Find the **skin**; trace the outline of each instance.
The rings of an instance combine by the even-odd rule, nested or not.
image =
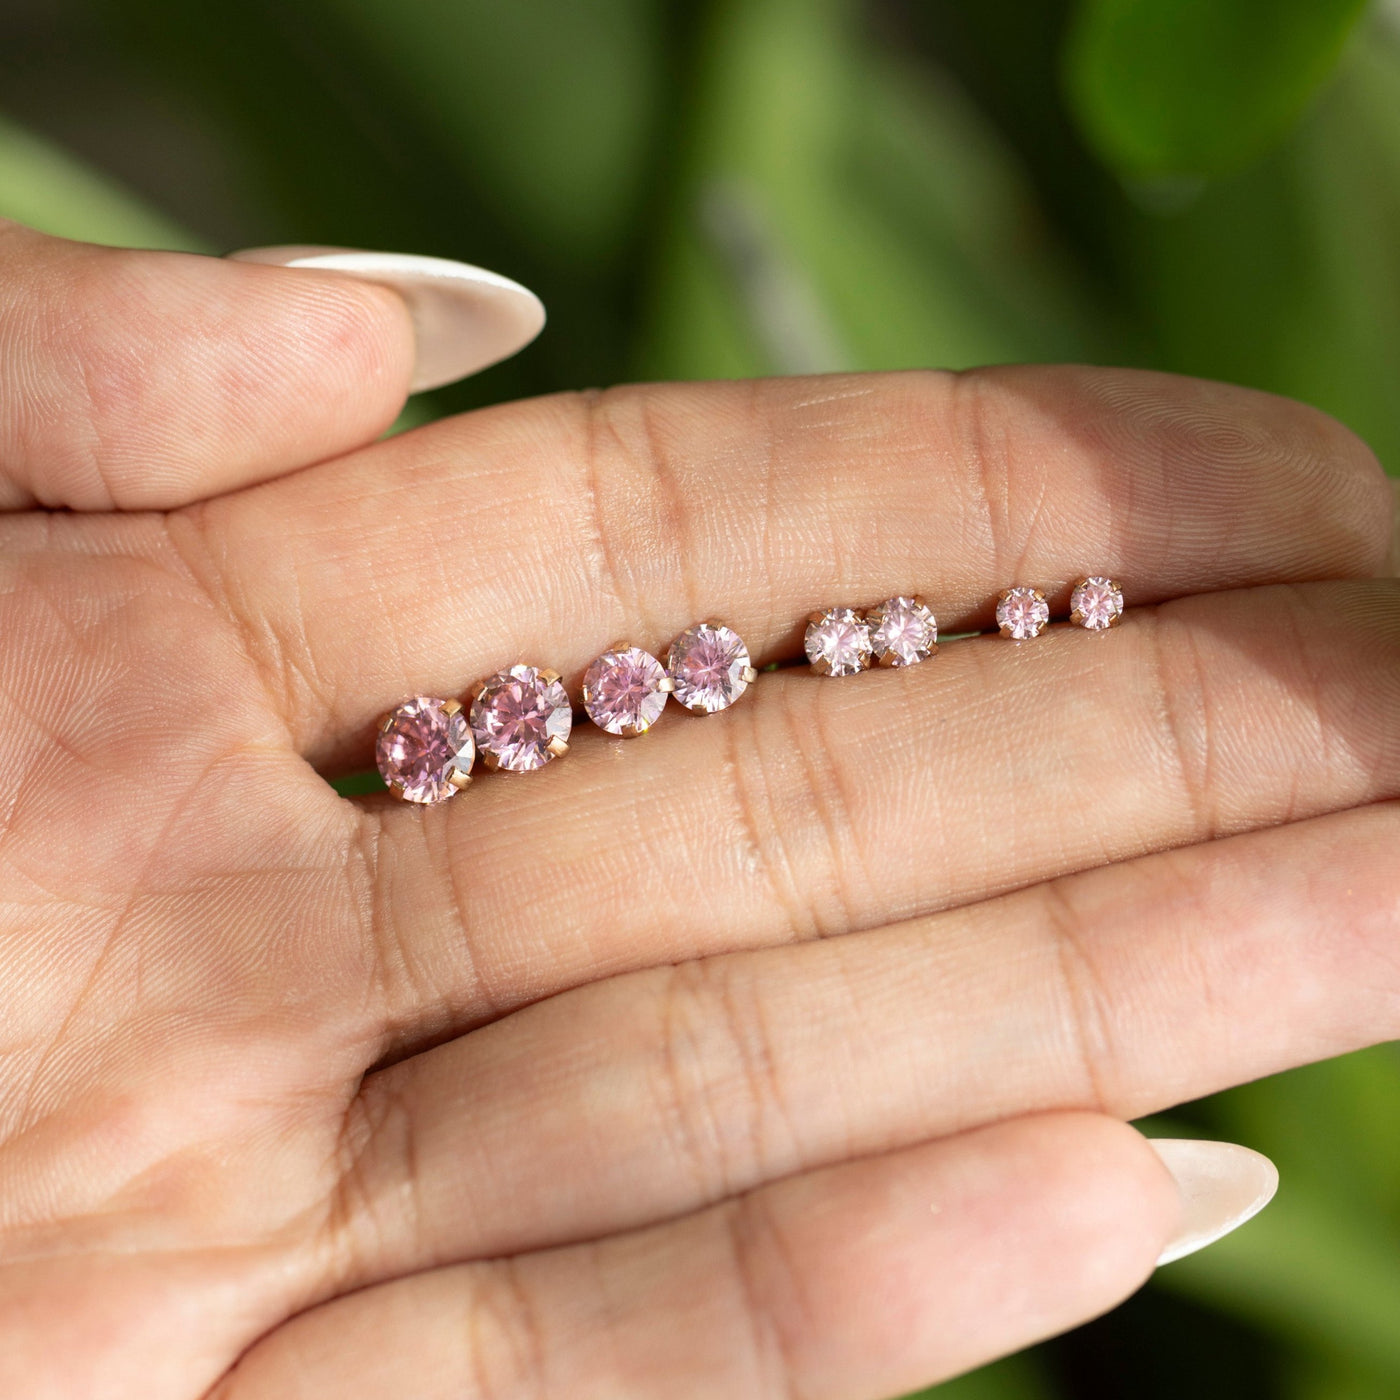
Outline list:
[[[308,1400],[316,1398],[875,1400],[952,1374],[1096,1315],[1139,1286],[1180,1219],[1174,1183],[1125,1120],[1240,1081],[1400,1034],[1400,585],[1381,576],[1391,535],[1391,491],[1364,445],[1319,412],[1257,393],[1141,372],[1040,368],[629,388],[501,406],[382,442],[412,371],[412,328],[392,293],[309,272],[67,245],[8,225],[0,247],[0,862],[0,1392],[40,1400]],[[1063,615],[1070,581],[1088,569],[1124,579],[1133,611],[1111,634],[1061,629],[1022,647],[989,635],[946,645],[933,663],[836,682],[797,668],[765,676],[732,712],[702,720],[675,712],[630,745],[581,726],[568,758],[533,776],[493,775],[436,809],[338,798],[322,776],[366,764],[376,716],[411,693],[450,695],[517,659],[557,667],[573,687],[592,656],[621,636],[653,649],[706,615],[736,626],[761,663],[795,656],[809,609],[923,589],[947,633],[985,627],[1000,586],[1036,582]]]

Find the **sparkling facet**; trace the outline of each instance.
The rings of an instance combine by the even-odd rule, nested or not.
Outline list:
[[[675,697],[679,703],[698,713],[713,713],[731,706],[744,692],[750,683],[746,673],[751,666],[748,650],[740,637],[728,627],[711,622],[693,625],[674,640],[668,654],[667,669],[675,685]]]
[[[583,681],[584,706],[591,720],[608,733],[630,737],[642,734],[660,717],[667,699],[667,691],[661,688],[666,680],[666,671],[657,659],[639,647],[606,651],[589,666]]]
[[[1107,577],[1096,576],[1082,579],[1076,584],[1071,597],[1072,621],[1088,630],[1104,630],[1114,625],[1122,615],[1124,604],[1122,591],[1115,581]]]
[[[490,766],[512,771],[528,771],[540,768],[557,756],[556,748],[568,741],[572,725],[572,707],[562,682],[532,666],[518,665],[497,673],[483,683],[470,708],[470,724],[482,757]]]
[[[394,794],[408,801],[426,804],[438,802],[454,795],[469,773],[476,752],[466,715],[455,702],[420,696],[402,703],[382,722],[376,745],[377,764],[384,780]]]
[[[1049,606],[1040,591],[1029,587],[1016,587],[1006,591],[999,600],[996,611],[996,620],[1003,635],[1019,641],[1037,637],[1045,630],[1050,618]]]
[[[919,597],[898,596],[887,600],[867,615],[872,628],[872,646],[875,659],[883,665],[902,666],[916,664],[932,656],[936,652],[937,626],[933,613]]]
[[[809,622],[805,632],[804,645],[809,662],[821,673],[833,676],[847,676],[868,668],[871,658],[871,631],[869,623],[851,608],[839,607],[829,609]]]

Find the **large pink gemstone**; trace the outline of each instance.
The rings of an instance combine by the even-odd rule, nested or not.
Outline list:
[[[516,771],[528,771],[540,768],[566,751],[572,724],[572,707],[564,687],[557,675],[530,666],[517,665],[493,675],[479,687],[470,709],[471,727],[483,759],[490,767]]]
[[[810,664],[818,673],[838,677],[854,674],[869,667],[871,657],[871,630],[866,620],[850,608],[838,607],[813,616],[805,631],[804,648]]]
[[[1110,578],[1095,576],[1081,580],[1075,587],[1071,596],[1071,620],[1087,630],[1102,630],[1112,627],[1120,620],[1124,607],[1124,598],[1120,587]]]
[[[584,707],[593,722],[608,733],[630,738],[642,734],[661,716],[669,689],[665,670],[657,659],[638,647],[606,651],[592,663],[585,674],[583,685]]]
[[[704,622],[692,626],[675,639],[668,654],[667,670],[674,683],[676,700],[696,713],[712,713],[725,709],[742,695],[754,677],[749,654],[741,638],[732,629],[716,623]]]
[[[376,757],[380,773],[393,793],[407,801],[428,804],[447,799],[466,783],[474,758],[473,739],[465,713],[457,702],[418,696],[400,705],[382,720],[376,746]]]
[[[933,614],[921,597],[898,596],[889,599],[868,614],[868,621],[873,626],[872,645],[875,658],[884,666],[905,666],[920,663],[937,652],[937,625]]]
[[[1017,587],[1004,591],[996,607],[996,620],[1003,636],[1019,641],[1037,637],[1045,630],[1050,618],[1049,606],[1040,591],[1029,587]]]

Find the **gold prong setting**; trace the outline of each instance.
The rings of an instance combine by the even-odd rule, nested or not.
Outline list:
[[[1105,576],[1089,576],[1078,579],[1072,588],[1070,604],[1071,608],[1070,620],[1072,624],[1089,631],[1104,631],[1120,625],[1124,610],[1124,597],[1121,585],[1115,579]]]
[[[617,642],[593,661],[585,674],[582,687],[584,708],[592,722],[606,733],[623,738],[634,738],[646,733],[661,716],[674,685],[660,661],[650,653],[627,642]]]
[[[668,650],[666,670],[674,684],[673,697],[680,704],[697,714],[714,714],[728,708],[740,698],[757,677],[747,646],[735,631],[724,624],[712,619],[695,624],[677,636]]]
[[[377,726],[376,763],[389,791],[402,800],[426,806],[447,800],[469,782],[475,751],[473,734],[460,702],[416,695],[382,717]]]
[[[904,667],[920,663],[937,655],[937,622],[925,598],[919,594],[892,596],[866,614],[871,628],[872,651],[875,660],[881,667]]]
[[[871,628],[867,619],[850,607],[834,607],[810,615],[804,635],[804,649],[812,669],[819,674],[838,677],[856,674],[870,667],[872,656]]]
[[[567,752],[572,726],[572,705],[558,671],[520,664],[499,671],[477,686],[470,708],[471,730],[484,761],[492,768],[513,772],[535,771]]]
[[[1003,637],[1019,642],[1038,638],[1048,627],[1051,614],[1044,592],[1037,588],[1026,586],[1016,586],[1003,590],[998,596],[995,615],[999,631]]]

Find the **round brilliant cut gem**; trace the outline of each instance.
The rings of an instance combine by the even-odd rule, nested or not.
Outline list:
[[[662,714],[670,687],[665,670],[656,658],[636,646],[611,649],[595,659],[586,672],[583,683],[584,706],[591,720],[608,733],[630,738],[645,733]]]
[[[713,713],[728,708],[740,697],[756,677],[747,648],[740,637],[730,628],[714,622],[703,622],[688,628],[675,639],[668,653],[667,670],[674,684],[674,694],[677,701],[695,713]]]
[[[1099,575],[1082,579],[1075,585],[1071,597],[1071,621],[1088,630],[1104,630],[1117,624],[1121,619],[1124,607],[1122,588],[1113,580]]]
[[[467,783],[475,754],[473,739],[466,715],[458,702],[419,696],[403,703],[382,719],[376,744],[376,759],[381,776],[394,794],[410,802],[429,804],[446,800]]]
[[[996,620],[1003,636],[1019,641],[1037,637],[1045,630],[1050,618],[1049,606],[1040,590],[1029,587],[1016,587],[1004,591],[1000,596],[996,610]]]
[[[804,646],[809,662],[818,673],[833,676],[846,676],[864,670],[870,665],[872,649],[870,624],[851,608],[837,607],[812,615],[805,633]]]
[[[566,751],[572,724],[572,708],[566,690],[556,673],[518,664],[497,673],[478,686],[470,710],[471,728],[483,759],[489,766],[516,772],[536,770]]]
[[[937,625],[933,614],[921,596],[896,596],[887,600],[867,615],[872,628],[872,648],[875,659],[884,666],[905,666],[920,663],[937,652]]]

